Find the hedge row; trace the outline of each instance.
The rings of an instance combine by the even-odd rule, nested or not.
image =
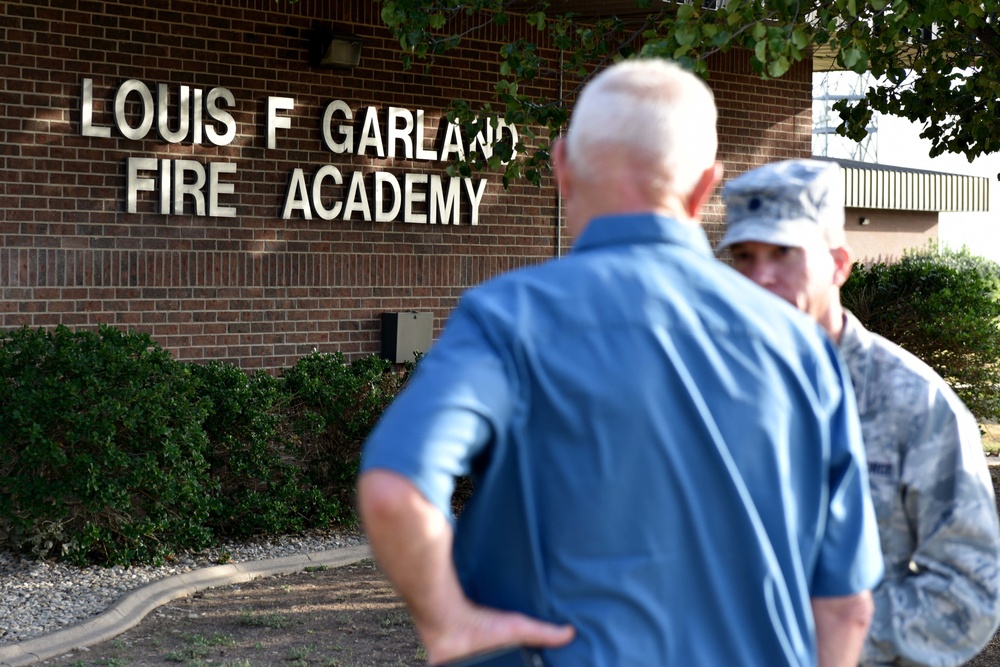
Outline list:
[[[898,261],[856,265],[841,292],[843,302],[867,328],[895,342],[923,360],[944,378],[980,420],[1000,421],[1000,265],[988,259],[973,255],[966,249],[957,250],[930,246],[909,251]]]
[[[355,524],[352,495],[361,444],[383,409],[405,383],[410,369],[396,373],[391,363],[374,356],[347,363],[340,354],[310,354],[277,377],[264,372],[247,373],[234,366],[216,362],[203,365],[179,363],[144,334],[102,327],[96,332],[74,332],[62,327],[52,330],[19,329],[0,336],[0,547],[80,563],[118,564],[157,563],[175,551],[204,549],[222,539],[296,532],[308,528]]]
[[[276,376],[215,362],[202,365],[177,362],[144,334],[102,327],[96,332],[74,332],[62,327],[52,330],[19,329],[0,335],[0,547],[82,563],[118,564],[157,563],[176,551],[201,549],[225,539],[298,532],[307,528],[355,524],[352,496],[361,444],[381,413],[406,382],[411,368],[396,372],[390,363],[372,355],[348,364],[340,354],[310,354]],[[842,292],[844,302],[866,326],[907,348],[941,373],[980,419],[1000,419],[1000,299],[1000,266],[964,251],[926,249],[907,253],[901,261],[857,266]]]

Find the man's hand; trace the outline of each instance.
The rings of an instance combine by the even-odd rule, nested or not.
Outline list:
[[[376,559],[406,603],[427,650],[430,665],[505,646],[520,645],[545,648],[562,646],[573,639],[575,631],[571,626],[559,626],[530,618],[522,614],[485,608],[474,604],[464,595],[451,558],[453,531],[446,518],[405,478],[393,472],[375,469],[361,475],[358,486],[359,510]]]
[[[434,665],[507,646],[527,646],[539,648],[553,648],[567,644],[573,639],[575,632],[571,626],[559,626],[534,619],[519,613],[503,611],[476,606],[466,599],[465,604],[454,609],[454,617],[443,627],[436,629],[417,626],[427,651],[429,664]]]

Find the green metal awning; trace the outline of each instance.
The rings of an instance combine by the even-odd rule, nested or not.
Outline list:
[[[834,161],[840,165],[845,179],[845,207],[857,208],[884,209],[902,211],[973,212],[984,212],[989,210],[989,178],[954,174],[838,159],[817,157],[813,159]]]

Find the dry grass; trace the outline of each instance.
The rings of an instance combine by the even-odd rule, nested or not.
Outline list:
[[[983,433],[982,438],[982,444],[987,456],[1000,456],[1000,424],[992,423],[980,423],[980,428]]]

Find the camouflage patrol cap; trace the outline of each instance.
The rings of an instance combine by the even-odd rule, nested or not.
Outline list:
[[[728,182],[722,192],[727,208],[727,230],[718,247],[719,250],[736,243],[753,241],[785,246],[800,247],[813,244],[819,239],[824,228],[834,227],[844,228],[844,191],[840,167],[837,163],[814,160],[789,160],[770,164],[751,170]]]

